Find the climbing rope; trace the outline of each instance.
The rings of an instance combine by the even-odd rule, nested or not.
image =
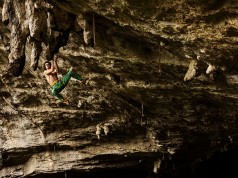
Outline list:
[[[140,123],[142,127],[143,123],[144,111],[144,104],[142,100],[141,107],[141,123]]]
[[[161,77],[161,60],[160,56],[161,50],[161,45],[159,45],[159,57],[158,55],[159,61],[159,74]]]
[[[96,44],[95,35],[95,18],[93,13],[93,44],[94,48]]]

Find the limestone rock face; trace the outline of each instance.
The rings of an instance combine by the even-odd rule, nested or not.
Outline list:
[[[89,173],[96,173],[100,177],[113,177],[107,172],[120,170],[120,174],[113,174],[115,178],[122,176],[123,171],[127,172],[123,177],[205,177],[206,163],[215,171],[220,165],[218,160],[214,166],[214,157],[218,154],[220,158],[231,153],[237,156],[238,137],[237,128],[238,78],[237,47],[238,41],[237,0],[218,1],[192,0],[114,0],[76,0],[72,1],[66,0],[5,0],[0,2],[2,12],[0,26],[0,167],[0,177],[87,177]],[[72,65],[81,76],[91,78],[86,86],[71,78],[68,85],[62,92],[72,103],[68,106],[61,103],[51,94],[51,89],[43,75],[43,65],[45,61],[51,60],[54,54],[59,54],[58,64],[60,68],[59,79],[63,76]],[[232,170],[226,172],[233,174]]]

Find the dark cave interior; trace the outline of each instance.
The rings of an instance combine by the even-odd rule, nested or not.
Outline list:
[[[30,178],[79,178],[77,177],[84,178],[89,178],[87,177],[94,178],[122,178],[120,177],[127,178],[176,178],[180,177],[187,178],[204,178],[219,177],[234,178],[238,176],[237,168],[237,164],[235,164],[238,158],[238,148],[234,148],[230,150],[222,152],[218,152],[208,158],[202,159],[194,164],[190,164],[176,165],[175,167],[175,163],[172,159],[166,163],[162,163],[160,169],[159,173],[153,173],[152,167],[144,165],[140,167],[134,168],[112,169],[104,170],[106,169],[100,170],[95,170],[87,172],[71,171],[73,170],[54,174],[41,174],[34,176],[27,176]]]

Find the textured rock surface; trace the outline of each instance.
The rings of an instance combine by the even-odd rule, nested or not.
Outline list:
[[[1,74],[0,87],[0,177],[48,177],[61,176],[76,177],[82,173],[109,170],[126,169],[147,172],[139,176],[151,177],[168,175],[172,177],[193,177],[195,173],[200,171],[201,177],[205,177],[203,171],[204,162],[209,161],[217,154],[223,155],[231,152],[237,154],[238,133],[237,88],[238,81],[237,68],[237,54],[238,35],[237,10],[238,2],[234,0],[221,1],[189,0],[140,1],[132,0],[102,0],[72,1],[7,0],[1,1],[2,19],[0,31],[0,70]],[[82,75],[91,78],[88,85],[81,85],[72,79],[63,93],[73,104],[69,106],[59,104],[51,94],[50,88],[43,77],[43,63],[51,58],[54,53],[60,53],[59,64],[61,77],[71,65]],[[214,165],[214,170],[221,165]],[[128,177],[134,177],[128,173]]]

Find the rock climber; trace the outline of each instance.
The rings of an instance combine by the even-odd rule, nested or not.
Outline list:
[[[46,61],[44,64],[44,68],[45,68],[44,72],[44,76],[45,76],[47,81],[50,85],[52,89],[52,93],[56,98],[60,100],[64,103],[68,105],[70,104],[69,100],[61,95],[60,93],[67,85],[71,77],[75,78],[83,84],[86,84],[89,78],[85,78],[83,79],[81,75],[78,74],[73,72],[73,67],[71,67],[67,73],[63,76],[61,80],[58,80],[58,76],[59,68],[57,62],[57,60],[58,56],[56,55],[55,54],[52,61]]]

